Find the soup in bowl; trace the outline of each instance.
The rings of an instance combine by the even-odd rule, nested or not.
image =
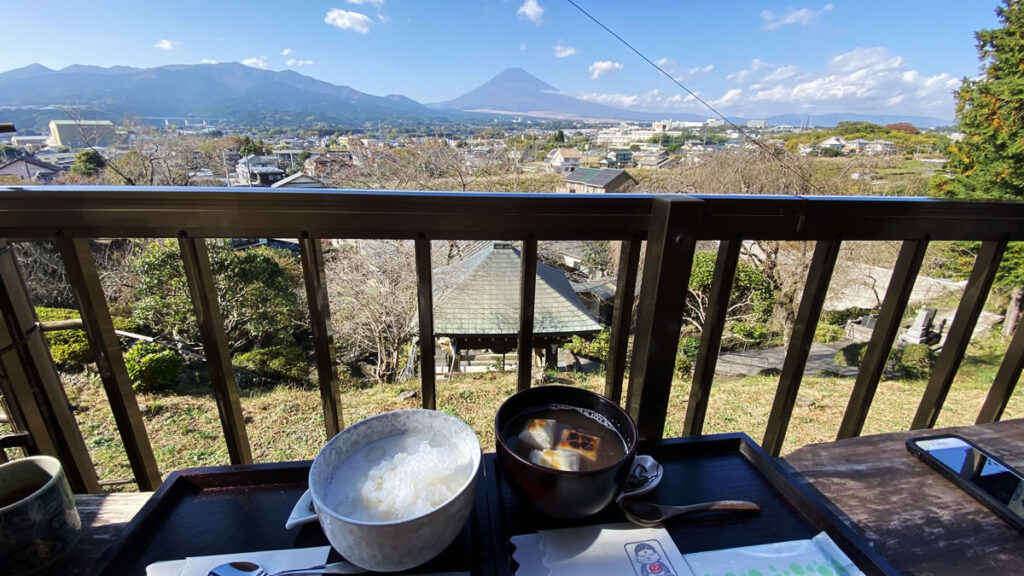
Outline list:
[[[495,421],[496,451],[512,487],[524,495],[541,511],[551,516],[562,518],[579,518],[597,513],[611,503],[626,486],[636,453],[637,431],[634,422],[622,408],[605,397],[584,389],[564,386],[541,386],[518,393],[506,400],[498,410]]]
[[[349,561],[365,569],[384,572],[404,570],[425,563],[439,554],[459,535],[473,507],[481,450],[476,434],[466,423],[444,412],[429,410],[400,410],[377,415],[347,427],[329,441],[316,457],[310,469],[308,493],[297,504],[287,527],[318,520],[331,545]],[[315,512],[309,513],[310,501]]]

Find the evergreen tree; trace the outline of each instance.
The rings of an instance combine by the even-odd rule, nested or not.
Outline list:
[[[97,151],[90,149],[86,149],[77,154],[74,164],[71,169],[71,173],[89,176],[93,176],[99,173],[100,170],[104,168],[105,162],[102,156]]]
[[[965,78],[957,93],[957,114],[959,129],[967,135],[963,140],[950,146],[948,168],[955,174],[952,179],[938,182],[936,188],[939,194],[949,197],[975,199],[1024,200],[1024,11],[1019,0],[1004,0],[996,13],[1003,26],[997,29],[986,29],[976,33],[977,47],[982,66],[981,75],[976,79]],[[1009,335],[1015,329],[1024,293],[1021,287],[1024,283],[1024,245],[1012,242],[1004,255],[996,281],[996,287],[1012,290],[1011,301],[1006,317],[1003,333]],[[978,244],[970,243],[967,248],[973,252]]]
[[[982,30],[976,33],[977,47],[982,66],[981,75],[976,79],[965,78],[957,92],[957,116],[960,130],[966,134],[964,141],[950,145],[948,167],[954,174],[953,179],[938,183],[937,190],[941,195],[960,198],[1024,199],[1024,8],[1019,0],[1003,0],[1003,4],[995,11],[1003,24],[1002,28]]]

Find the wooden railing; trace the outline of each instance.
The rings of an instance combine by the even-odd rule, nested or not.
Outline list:
[[[815,241],[815,248],[762,444],[777,456],[785,438],[815,330],[842,241],[903,241],[887,291],[838,433],[839,438],[860,434],[929,242],[941,240],[981,240],[981,250],[911,427],[933,427],[952,383],[1008,241],[1024,240],[1024,205],[892,198],[505,194],[344,191],[288,191],[181,188],[0,188],[0,239],[57,241],[135,478],[142,489],[152,489],[162,481],[127,374],[88,241],[92,238],[178,238],[231,463],[250,463],[252,458],[204,239],[234,237],[298,237],[328,437],[344,426],[320,238],[397,238],[415,241],[418,293],[423,407],[435,408],[431,259],[431,240],[500,239],[522,242],[520,350],[533,349],[533,302],[538,240],[611,240],[622,241],[605,395],[621,402],[635,283],[643,240],[647,242],[625,403],[645,439],[663,436],[689,275],[698,240],[719,240],[719,252],[684,424],[685,435],[702,433],[730,292],[744,240]],[[98,491],[97,478],[58,377],[13,254],[5,240],[0,242],[0,389],[17,435],[7,443],[62,457],[76,491]],[[979,423],[999,420],[1024,365],[1024,330],[1017,331],[978,418]],[[518,388],[530,387],[530,362],[518,362]]]

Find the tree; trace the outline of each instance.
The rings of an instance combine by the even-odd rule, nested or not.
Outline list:
[[[76,157],[74,165],[70,168],[73,174],[85,176],[95,176],[103,169],[106,164],[102,156],[96,151],[92,149],[87,149],[80,152]]]
[[[745,262],[739,262],[731,291],[726,317],[726,323],[751,320],[757,322],[765,322],[771,318],[775,299],[771,284],[754,266]],[[684,321],[702,332],[705,323],[717,256],[714,252],[699,252],[695,254],[689,282]]]
[[[977,48],[983,71],[978,79],[965,78],[956,93],[958,126],[967,135],[962,141],[950,145],[948,168],[955,174],[954,178],[938,185],[938,192],[946,196],[969,198],[1020,199],[1024,196],[1024,7],[1015,0],[1003,0],[1003,5],[995,10],[1003,28],[982,30],[976,33]]]
[[[325,263],[334,331],[343,355],[350,358],[371,357],[373,362],[368,375],[376,381],[392,380],[398,373],[404,347],[411,342],[413,322],[416,317],[417,298],[414,251],[411,241],[370,241],[363,245],[349,244],[326,255]]]
[[[263,247],[238,251],[223,243],[209,242],[209,253],[229,347],[233,352],[294,342],[293,335],[305,328],[301,291],[301,271],[296,257],[290,252]],[[158,335],[191,343],[199,342],[199,335],[178,245],[174,240],[151,243],[134,264],[138,279],[133,315],[136,321],[148,326]]]
[[[238,153],[243,156],[256,155],[266,155],[271,152],[262,139],[257,141],[252,140],[249,136],[245,136],[242,141],[238,150]]]
[[[961,142],[949,144],[947,168],[954,174],[952,179],[936,182],[936,193],[949,197],[972,199],[1024,200],[1024,7],[1016,0],[1004,0],[996,13],[1003,26],[996,29],[985,29],[976,33],[978,55],[982,63],[982,73],[977,79],[965,78],[956,93],[958,126],[967,135]],[[1013,286],[1013,295],[1004,333],[1010,333],[1014,330],[1024,282],[1019,271],[1024,267],[1024,248],[1011,244],[1003,259],[996,285]]]

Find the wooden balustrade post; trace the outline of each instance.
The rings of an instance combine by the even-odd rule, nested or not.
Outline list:
[[[131,467],[140,491],[154,491],[161,483],[161,478],[152,448],[125,364],[119,341],[114,332],[114,327],[89,243],[88,239],[60,237],[58,245],[80,312],[83,326],[93,351],[102,383]]]
[[[97,475],[48,348],[42,337],[35,311],[30,301],[26,284],[17,266],[12,247],[0,238],[0,341],[0,391],[11,408],[15,426],[31,436],[29,452],[55,456],[61,460],[72,488],[76,492],[99,493],[100,489]]]
[[[422,393],[422,406],[427,409],[436,409],[435,370],[435,352],[433,328],[433,311],[431,249],[430,240],[421,232],[415,241],[415,252],[417,283],[421,385]]]
[[[327,439],[333,438],[344,426],[344,422],[339,387],[339,379],[324,264],[323,251],[319,239],[304,237],[299,239],[300,252],[316,360],[318,380]]]
[[[840,240],[819,240],[816,244],[793,330],[781,372],[779,383],[769,417],[762,447],[773,456],[779,456],[787,432],[816,328],[840,248]]]
[[[707,313],[701,337],[700,347],[694,367],[694,372],[683,430],[683,434],[688,436],[701,435],[707,409],[729,304],[729,300],[737,269],[742,241],[736,240],[721,241],[711,286]]]
[[[202,339],[204,354],[226,441],[231,464],[251,464],[253,460],[240,404],[238,386],[232,369],[231,358],[219,305],[218,295],[211,268],[206,240],[202,238],[193,238],[183,234],[179,238],[184,267],[187,278],[194,310]]]
[[[916,414],[911,425],[911,430],[934,427],[968,344],[994,279],[1007,244],[1006,240],[983,242],[959,304]]]
[[[613,401],[621,404],[622,392],[635,293],[641,245],[642,241],[639,235],[635,235],[630,239],[621,243],[612,321],[610,346],[608,352],[604,395]]]
[[[636,422],[641,439],[658,439],[663,436],[682,320],[682,315],[702,212],[702,200],[687,196],[655,198],[652,203],[651,223],[648,238],[626,408]]]
[[[518,391],[523,391],[531,387],[534,326],[534,318],[536,283],[537,267],[537,239],[533,234],[529,234],[523,242],[521,258],[520,315],[520,326],[517,345],[517,385]]]
[[[903,243],[885,294],[876,324],[873,330],[837,435],[837,439],[859,436],[862,429],[894,342],[928,245],[928,240],[909,240]]]

